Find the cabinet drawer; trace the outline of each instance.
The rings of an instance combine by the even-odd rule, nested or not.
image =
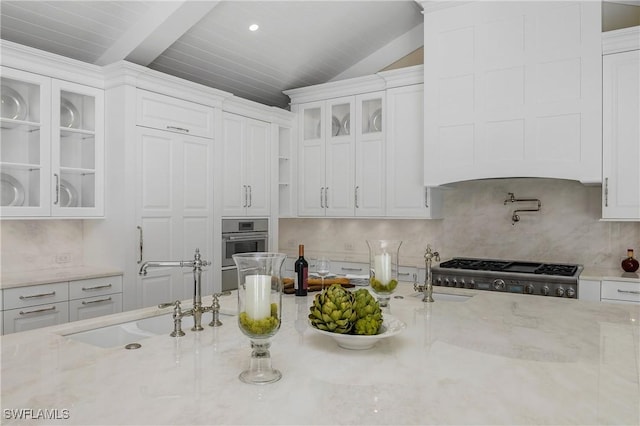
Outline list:
[[[62,283],[44,284],[40,285],[23,287],[7,289],[3,291],[3,310],[27,307],[31,306],[61,302],[66,302],[69,296],[68,287],[68,282],[60,282]]]
[[[7,310],[3,312],[3,334],[25,331],[50,326],[66,323],[69,319],[69,304],[66,302],[51,303],[23,308]]]
[[[122,275],[106,277],[74,281],[69,282],[69,299],[72,300],[89,297],[93,297],[115,293],[122,293]]]
[[[621,281],[611,281],[603,280],[601,287],[601,296],[602,300],[608,299],[611,300],[623,301],[640,303],[640,283]]]
[[[112,294],[108,295],[74,300],[69,301],[69,320],[74,321],[97,317],[122,312],[122,294]]]
[[[171,97],[139,89],[137,92],[137,125],[179,133],[210,138],[214,138],[214,130],[213,125],[214,119],[213,108]]]

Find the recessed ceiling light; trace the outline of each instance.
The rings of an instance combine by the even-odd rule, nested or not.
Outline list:
[[[259,29],[259,25],[257,24],[252,24],[249,26],[249,30],[253,32],[257,31]]]

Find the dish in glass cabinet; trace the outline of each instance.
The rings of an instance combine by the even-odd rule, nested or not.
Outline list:
[[[27,105],[23,98],[20,95],[20,94],[10,87],[3,84],[0,89],[2,93],[1,96],[1,117],[16,120],[25,120],[27,115]]]
[[[4,173],[0,173],[0,206],[22,206],[24,202],[24,189],[21,183],[11,175]]]
[[[61,207],[78,207],[78,194],[74,186],[67,181],[61,178],[60,183],[60,195],[59,202]]]
[[[379,341],[398,334],[406,328],[406,324],[393,316],[388,314],[384,314],[383,319],[383,323],[378,334],[376,335],[355,335],[334,333],[317,329],[308,322],[308,326],[317,333],[331,337],[335,340],[339,347],[352,350],[364,350],[369,349],[376,345]]]
[[[350,115],[348,112],[343,119],[341,125],[343,132],[343,134],[348,135],[350,134]]]
[[[79,113],[73,103],[63,97],[61,100],[60,113],[60,126],[68,128],[78,128]]]
[[[336,116],[332,116],[332,136],[338,136],[340,132],[341,126],[340,121]]]
[[[381,109],[377,109],[372,115],[370,119],[369,127],[369,131],[372,132],[378,132],[382,131],[382,111]]]

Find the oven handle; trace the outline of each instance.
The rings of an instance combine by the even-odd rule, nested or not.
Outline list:
[[[258,239],[268,239],[268,234],[264,233],[256,233],[248,234],[244,234],[235,236],[225,236],[223,235],[222,239],[228,241],[242,241]]]

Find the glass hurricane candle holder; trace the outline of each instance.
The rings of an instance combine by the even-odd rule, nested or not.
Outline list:
[[[272,368],[270,354],[270,340],[279,330],[281,323],[282,284],[281,273],[281,267],[287,255],[276,253],[255,252],[251,253],[233,254],[233,259],[237,267],[238,279],[238,325],[241,331],[250,339],[252,351],[249,369],[240,373],[239,377],[244,383],[263,384],[275,382],[282,377],[281,372]]]
[[[376,295],[379,303],[381,307],[387,307],[392,293],[396,290],[398,283],[398,261],[399,251],[402,241],[396,240],[366,240],[369,250],[369,279],[371,288]]]

